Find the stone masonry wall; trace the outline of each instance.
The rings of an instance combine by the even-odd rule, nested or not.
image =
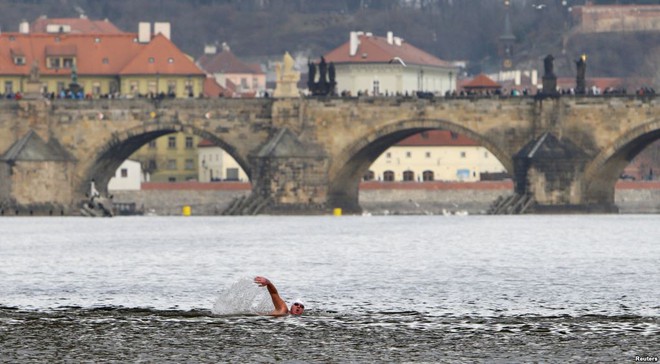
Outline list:
[[[363,188],[360,192],[360,203],[365,212],[375,215],[428,214],[441,215],[444,208],[449,212],[466,211],[470,214],[483,214],[498,197],[512,194],[512,188],[407,189],[373,189]],[[154,213],[160,215],[181,215],[183,206],[191,206],[192,215],[218,215],[229,206],[233,199],[250,194],[250,190],[143,190],[139,191],[114,191],[115,202],[134,202],[141,211]],[[646,188],[617,188],[615,202],[621,213],[627,214],[640,213],[660,213],[660,182]]]

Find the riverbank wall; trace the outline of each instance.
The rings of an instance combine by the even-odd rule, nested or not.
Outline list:
[[[444,182],[406,183],[400,182],[365,182],[360,185],[360,204],[365,212],[374,215],[400,215],[423,214],[434,215],[462,213],[475,214],[485,214],[493,202],[500,196],[507,196],[513,193],[512,181],[489,181],[476,183]],[[226,182],[211,183],[184,182],[180,183],[144,183],[141,190],[133,191],[112,191],[115,203],[135,206],[137,213],[161,215],[182,215],[184,207],[188,206],[192,215],[219,215],[236,199],[250,194],[251,187],[250,183]],[[615,201],[621,214],[650,213],[660,213],[660,181],[620,181],[616,187]]]

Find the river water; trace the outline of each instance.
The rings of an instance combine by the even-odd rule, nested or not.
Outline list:
[[[660,222],[657,215],[574,215],[566,216],[465,216],[163,217],[121,217],[109,219],[61,218],[0,218],[0,361],[21,363],[64,362],[376,362],[635,362],[635,356],[657,358],[660,354]],[[303,300],[307,310],[302,317],[273,318],[254,314],[271,307],[266,290],[250,283],[255,274],[271,278],[286,301]]]

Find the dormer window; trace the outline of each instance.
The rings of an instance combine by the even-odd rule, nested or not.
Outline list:
[[[154,57],[150,57],[148,60],[149,63],[154,63],[155,61]]]
[[[174,63],[174,59],[172,58],[168,58],[168,63]]]
[[[57,69],[61,67],[61,65],[60,58],[56,58],[54,57],[52,58],[48,58],[48,68],[52,68]]]
[[[105,64],[109,64],[109,59],[106,57],[105,56],[102,60],[102,63]]]
[[[26,61],[25,62],[25,57],[20,56],[16,56],[15,58],[14,56],[14,64],[17,65],[25,65]]]
[[[96,42],[94,43],[100,43],[101,41],[101,39],[97,37],[96,37],[94,41]]]
[[[63,67],[66,68],[72,68],[74,64],[74,62],[73,58],[64,58],[62,59],[63,63]]]

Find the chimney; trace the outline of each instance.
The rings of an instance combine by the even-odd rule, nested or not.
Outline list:
[[[349,51],[349,55],[351,56],[355,56],[360,43],[359,39],[358,32],[353,31],[351,32],[350,33],[349,44],[350,46]]]
[[[24,34],[29,34],[30,32],[30,24],[25,20],[23,20],[19,25],[19,33]]]
[[[169,22],[157,22],[155,23],[154,24],[154,35],[161,34],[163,34],[167,39],[171,39],[171,26]]]
[[[222,49],[223,51],[227,51],[229,52],[231,50],[229,45],[225,42],[223,42],[222,45]]]
[[[395,45],[399,46],[403,45],[402,44],[403,39],[399,37],[393,37],[394,43]]]
[[[389,45],[393,45],[394,39],[393,33],[392,31],[388,31],[387,34],[387,42]]]
[[[151,24],[148,22],[140,22],[139,24],[138,37],[138,41],[141,43],[149,43],[151,39]]]
[[[204,54],[209,55],[213,55],[217,53],[217,46],[215,45],[205,45],[204,52]]]

